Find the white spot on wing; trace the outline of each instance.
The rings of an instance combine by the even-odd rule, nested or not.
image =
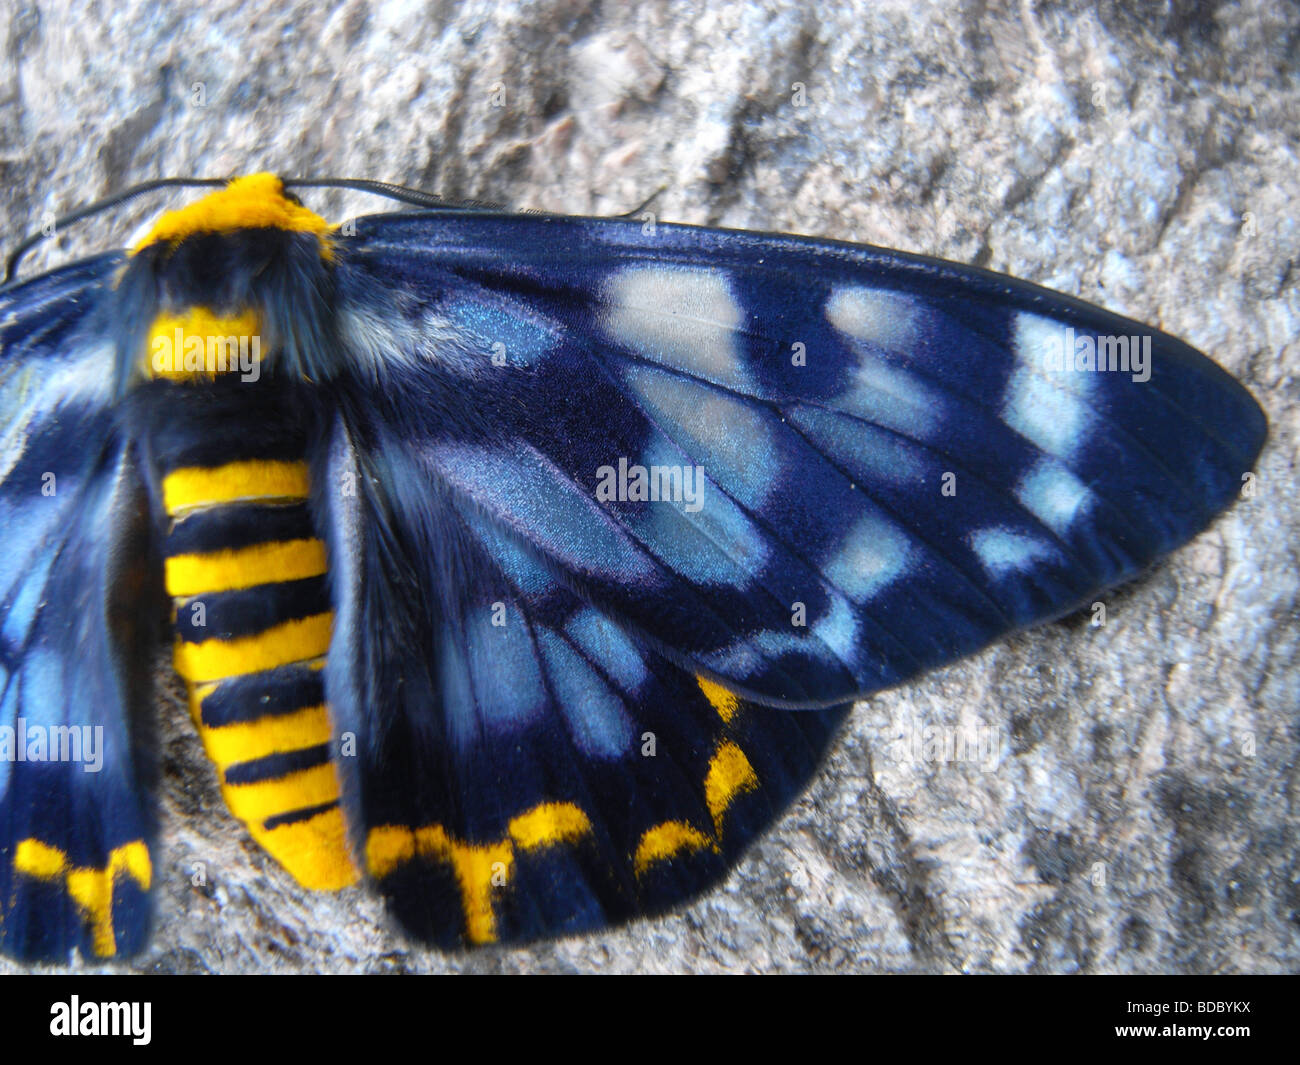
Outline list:
[[[1016,489],[1016,496],[1025,507],[1058,535],[1064,535],[1076,519],[1091,505],[1092,493],[1073,473],[1054,460],[1042,459],[1022,478]]]
[[[624,269],[609,278],[605,293],[608,304],[604,319],[605,328],[613,337],[650,360],[731,387],[752,392],[749,377],[742,364],[738,336],[743,317],[741,307],[733,295],[726,275],[711,269],[649,266]]]
[[[910,546],[905,533],[883,518],[873,515],[859,520],[850,530],[835,555],[827,564],[824,571],[828,579],[848,597],[858,602],[870,599],[905,572],[909,562]]]
[[[840,596],[835,596],[828,612],[812,626],[811,635],[830,649],[837,659],[844,662],[852,662],[855,657],[859,633],[859,623],[848,601]]]
[[[1016,315],[1013,330],[1013,343],[1018,364],[1008,382],[1002,414],[1005,423],[1047,453],[1067,461],[1085,442],[1093,414],[1085,401],[1094,383],[1085,371],[1049,369],[1052,351],[1059,351],[1064,337],[1064,329],[1058,322],[1036,315],[1021,313]]]
[[[830,405],[875,424],[917,439],[933,439],[942,416],[943,404],[939,397],[916,375],[863,348],[857,350],[858,363],[852,372],[851,384],[843,393],[830,401]]]
[[[827,301],[825,312],[827,318],[836,329],[855,339],[867,342],[890,351],[906,354],[912,350],[916,338],[920,308],[914,298],[904,293],[861,286],[837,287]]]
[[[1011,573],[1032,570],[1038,563],[1052,561],[1056,556],[1054,549],[1048,544],[1029,536],[999,528],[988,528],[974,531],[970,537],[970,543],[986,570],[994,577],[1001,578]]]

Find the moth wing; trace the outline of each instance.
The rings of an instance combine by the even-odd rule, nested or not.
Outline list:
[[[325,389],[338,413],[329,450],[313,461],[337,611],[325,685],[337,726],[358,756],[341,764],[360,851],[408,928],[444,944],[520,939],[587,928],[668,906],[710,883],[804,783],[848,701],[975,649],[1001,633],[1072,608],[1192,536],[1232,499],[1263,441],[1263,414],[1240,386],[1186,344],[1065,297],[977,270],[823,241],[612,221],[444,212],[363,220],[336,245],[337,365]],[[1132,341],[1126,372],[1097,372],[1064,357],[1079,337],[1117,351],[1119,336]]]
[[[0,524],[4,538],[0,569],[0,947],[19,958],[65,960],[73,949],[98,957],[133,953],[144,946],[149,922],[151,811],[147,798],[151,772],[142,744],[141,712],[149,707],[148,671],[155,627],[140,603],[149,600],[151,575],[144,490],[114,420],[109,398],[112,364],[111,324],[101,319],[99,298],[109,285],[115,257],[90,260],[0,292]]]
[[[880,689],[979,648],[1004,632],[1075,609],[1194,535],[1235,498],[1265,438],[1265,417],[1248,393],[1220,368],[1179,340],[1057,293],[983,271],[872,248],[801,238],[607,220],[442,212],[363,219],[338,248],[339,390],[376,417],[417,456],[410,490],[435,482],[529,544],[566,586],[645,645],[755,701],[792,707],[826,706]]]
[[[357,852],[403,926],[440,946],[521,941],[588,930],[669,908],[713,883],[805,784],[847,707],[796,714],[750,704],[675,664],[565,584],[543,553],[454,487],[428,479],[421,455],[372,409],[349,409],[344,403],[328,451],[316,459],[317,506],[329,554],[335,606],[334,633],[326,668],[326,694],[344,755],[339,764]]]

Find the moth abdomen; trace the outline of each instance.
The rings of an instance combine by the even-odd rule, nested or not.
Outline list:
[[[333,731],[322,679],[333,623],[325,545],[316,535],[308,506],[310,483],[304,430],[292,418],[244,437],[239,428],[249,417],[244,394],[253,390],[286,391],[270,381],[250,386],[156,385],[158,401],[168,405],[169,447],[154,448],[156,495],[162,506],[164,583],[174,605],[174,663],[189,689],[191,713],[208,754],[216,766],[227,805],[265,849],[305,886],[328,890],[351,884],[357,877],[348,854],[337,770],[333,756]],[[226,407],[222,447],[200,438],[187,447],[177,438],[187,407],[198,405],[209,416],[215,407]],[[188,423],[206,429],[205,416]]]

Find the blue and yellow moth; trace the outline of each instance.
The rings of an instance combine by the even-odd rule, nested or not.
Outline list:
[[[0,947],[21,958],[129,955],[145,946],[157,860],[151,803],[150,656],[165,637],[231,814],[301,885],[326,891],[369,880],[412,936],[449,948],[586,931],[672,907],[714,883],[807,782],[852,701],[978,649],[1004,633],[1070,611],[1189,539],[1232,501],[1264,442],[1265,417],[1245,389],[1179,340],[1060,294],[971,267],[827,240],[664,224],[446,208],[326,223],[274,176],[258,173],[166,214],[130,251],[101,254],[0,290]]]

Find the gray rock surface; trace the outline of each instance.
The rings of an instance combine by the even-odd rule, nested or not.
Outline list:
[[[150,176],[246,172],[370,176],[465,196],[575,213],[620,213],[662,187],[661,218],[855,239],[989,266],[1102,304],[1188,339],[1249,385],[1272,422],[1255,494],[1146,577],[1105,597],[1107,624],[1080,615],[1012,638],[975,657],[862,703],[811,790],[717,890],[670,917],[528,949],[445,955],[415,947],[388,925],[377,899],[361,890],[305,896],[229,818],[177,691],[160,701],[164,750],[157,931],[148,954],[112,969],[152,971],[820,971],[1281,972],[1300,965],[1298,561],[1295,473],[1300,425],[1300,160],[1300,16],[1290,0],[1168,0],[1164,3],[860,0],[834,5],[606,5],[570,0],[530,3],[209,2],[160,13],[155,4],[91,5],[16,0],[0,9],[0,166],[6,249],[43,218]],[[121,242],[157,208],[140,205],[67,236],[32,267]],[[984,731],[984,756],[946,761],[918,728]],[[328,214],[381,209],[374,201],[328,194],[313,204]]]

